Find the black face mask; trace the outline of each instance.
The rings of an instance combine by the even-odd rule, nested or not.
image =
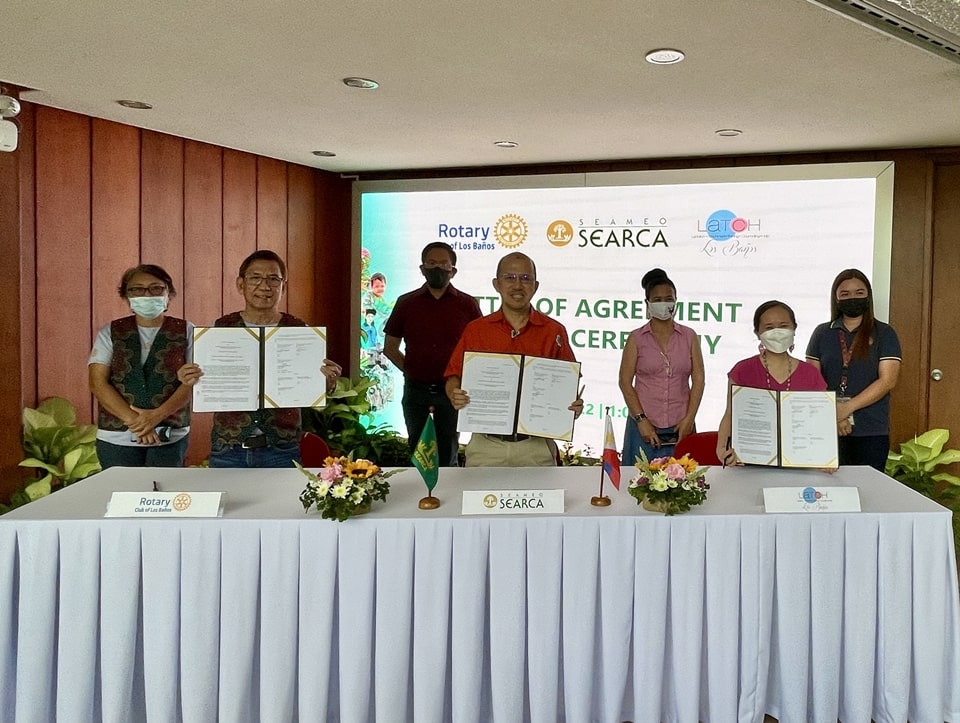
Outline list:
[[[849,298],[838,301],[838,308],[841,314],[846,317],[853,318],[862,316],[870,307],[870,301],[869,297],[860,297],[858,298]]]
[[[442,289],[449,283],[451,271],[438,267],[432,268],[422,268],[428,286],[433,289]]]

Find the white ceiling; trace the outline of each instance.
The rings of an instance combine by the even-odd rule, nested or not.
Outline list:
[[[125,2],[114,0],[6,0],[0,13],[0,80],[36,89],[22,99],[337,172],[527,164],[626,159],[960,145],[960,64],[887,36],[807,0],[567,0],[540,1],[288,0]],[[643,61],[646,50],[679,47],[688,58],[677,66],[655,67]],[[350,75],[376,79],[381,87],[370,92],[346,88],[340,80]],[[153,110],[129,110],[114,103],[118,98],[151,102]],[[722,127],[743,129],[740,138],[720,138],[714,132]],[[504,150],[491,145],[499,139],[519,142],[519,148]],[[335,151],[335,158],[316,158],[314,149]]]

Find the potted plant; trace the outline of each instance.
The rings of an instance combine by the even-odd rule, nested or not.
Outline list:
[[[363,376],[355,383],[345,376],[338,379],[336,388],[328,394],[326,407],[318,409],[308,409],[303,411],[303,428],[320,436],[326,441],[332,452],[358,459],[363,458],[385,467],[410,466],[410,453],[407,441],[388,425],[367,426],[363,418],[369,418],[371,405],[368,399],[368,390],[375,383]]]
[[[888,475],[953,511],[953,526],[955,543],[960,554],[960,477],[946,472],[936,472],[938,467],[960,462],[960,449],[943,449],[949,438],[949,431],[945,429],[932,429],[917,437],[901,444],[899,453],[891,451],[888,456],[885,471]]]
[[[68,400],[60,397],[52,397],[45,400],[36,408],[25,408],[22,415],[23,423],[23,448],[27,456],[18,465],[47,471],[43,477],[27,483],[12,495],[10,509],[48,495],[60,488],[101,470],[97,456],[95,444],[97,428],[93,424],[80,425],[76,424],[76,410]]]

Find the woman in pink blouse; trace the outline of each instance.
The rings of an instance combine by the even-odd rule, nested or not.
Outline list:
[[[782,301],[770,300],[760,305],[754,315],[754,331],[760,342],[759,353],[738,362],[728,374],[728,390],[726,410],[719,427],[717,455],[725,465],[734,464],[738,461],[735,450],[729,447],[728,441],[731,434],[732,385],[780,391],[821,391],[826,389],[826,383],[816,367],[789,354],[793,349],[797,322],[793,310]]]
[[[633,464],[641,447],[648,459],[672,455],[677,442],[692,432],[704,389],[704,364],[697,336],[693,330],[674,321],[676,306],[676,287],[663,270],[656,268],[645,274],[641,281],[645,294],[649,322],[631,333],[623,351],[619,374],[619,385],[629,412],[624,437],[622,460],[624,464]]]

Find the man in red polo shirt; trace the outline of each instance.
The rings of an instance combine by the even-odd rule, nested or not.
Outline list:
[[[493,283],[501,298],[501,306],[498,311],[471,322],[466,326],[451,356],[444,372],[446,392],[454,409],[458,410],[469,404],[469,396],[460,386],[465,351],[477,351],[519,354],[571,361],[576,361],[564,326],[533,308],[531,301],[539,285],[533,260],[521,252],[511,252],[500,260]],[[555,440],[521,435],[498,435],[474,433],[466,449],[466,466],[556,466],[557,450]],[[577,418],[583,410],[583,401],[577,398],[570,406]]]
[[[444,366],[462,331],[469,322],[480,317],[481,313],[477,300],[455,288],[449,283],[456,274],[456,253],[447,243],[433,241],[422,250],[420,270],[427,281],[422,287],[399,297],[384,328],[385,339],[383,354],[405,374],[402,405],[411,453],[416,446],[432,406],[441,466],[458,466],[459,437],[457,430],[457,413],[444,392],[443,374]],[[400,351],[401,338],[405,343],[405,352]]]

